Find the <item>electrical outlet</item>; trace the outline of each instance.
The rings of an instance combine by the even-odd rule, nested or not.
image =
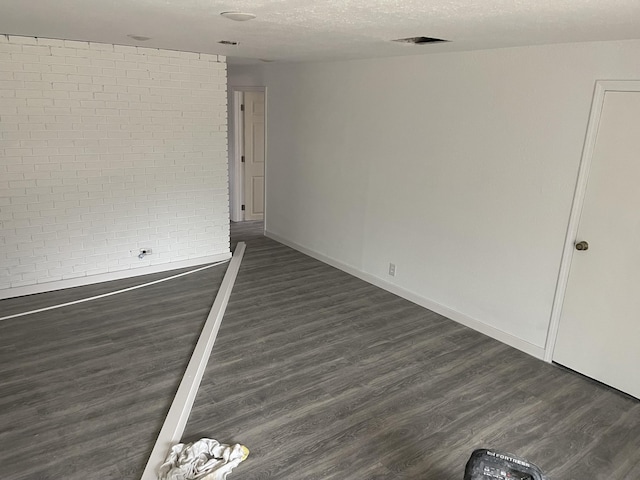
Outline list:
[[[393,263],[389,263],[389,265],[388,274],[391,276],[395,276],[396,272],[396,265]]]

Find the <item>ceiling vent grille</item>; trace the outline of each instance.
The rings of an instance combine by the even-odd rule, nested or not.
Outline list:
[[[412,37],[400,39],[393,40],[394,42],[411,44],[420,45],[426,44],[437,43],[450,42],[447,40],[436,38],[420,36],[421,37]]]
[[[126,36],[140,42],[146,41],[152,39],[149,37],[138,35],[130,34]]]

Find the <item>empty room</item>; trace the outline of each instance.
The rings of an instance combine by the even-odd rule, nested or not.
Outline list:
[[[3,0],[0,4],[0,448],[1,477],[8,480],[81,479],[147,480],[230,479],[583,480],[640,480],[640,254],[634,253],[640,234],[640,4],[636,1],[461,2],[357,0],[347,2],[154,0]]]

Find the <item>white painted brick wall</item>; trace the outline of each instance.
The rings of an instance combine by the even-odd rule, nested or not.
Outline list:
[[[226,132],[226,66],[224,57],[137,47],[0,35],[0,290],[227,253],[229,249]],[[153,254],[141,260],[136,257],[140,248],[153,248]]]

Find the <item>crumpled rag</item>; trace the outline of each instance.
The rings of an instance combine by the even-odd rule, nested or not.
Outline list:
[[[238,444],[232,445],[221,444],[214,439],[203,438],[196,442],[187,444],[178,444],[172,447],[165,461],[161,467],[159,473],[159,480],[224,480],[233,469],[248,456],[249,451],[245,446]]]

